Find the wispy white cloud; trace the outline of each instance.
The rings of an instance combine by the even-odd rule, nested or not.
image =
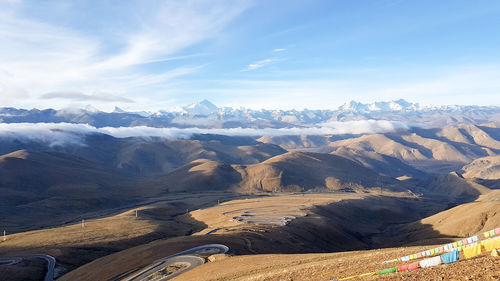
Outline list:
[[[276,48],[271,51],[276,52],[282,52],[287,50],[284,48]]]
[[[217,36],[229,22],[250,6],[250,1],[233,2],[224,0],[215,2],[200,1],[136,2],[143,11],[143,17],[139,12],[134,16],[129,17],[130,24],[122,27],[123,34],[87,33],[74,26],[53,23],[24,13],[23,5],[35,5],[37,4],[12,1],[8,4],[0,3],[0,36],[2,42],[0,46],[0,103],[7,104],[37,103],[41,104],[44,101],[35,99],[43,93],[54,92],[62,93],[60,89],[70,89],[72,93],[106,92],[123,97],[122,101],[127,102],[136,95],[157,91],[166,81],[198,71],[203,65],[170,66],[163,63],[163,69],[157,67],[153,70],[143,67],[144,64],[163,62],[188,58],[196,55],[176,55],[186,48],[203,41]],[[43,5],[49,13],[58,10],[60,3],[48,2]],[[74,94],[67,100],[75,100]],[[26,100],[26,96],[31,96],[31,101]]]
[[[270,64],[274,62],[278,61],[278,59],[270,58],[262,60],[261,60],[254,63],[250,64],[244,69],[241,71],[250,71],[258,69]]]

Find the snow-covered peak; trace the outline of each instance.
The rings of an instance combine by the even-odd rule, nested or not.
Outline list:
[[[115,106],[113,111],[110,113],[116,113],[125,114],[125,113],[129,114],[133,114],[138,115],[144,117],[148,117],[153,115],[153,113],[145,111],[128,111],[124,110],[119,107]]]
[[[400,100],[396,100],[385,102],[375,102],[366,104],[354,101],[347,102],[338,108],[338,110],[345,112],[367,113],[372,112],[389,112],[412,111],[417,111],[421,110],[430,109],[428,106],[424,106],[417,103],[412,103],[407,101],[403,99],[398,99]]]
[[[345,103],[341,106],[340,105],[339,110],[344,111],[359,111],[363,106],[364,105],[360,103],[353,100],[350,101]]]
[[[198,103],[194,103],[184,107],[185,112],[195,115],[210,115],[210,114],[218,112],[219,108],[209,101],[205,99],[205,100],[202,101]]]
[[[116,106],[115,107],[113,111],[113,113],[126,113],[126,111]]]
[[[100,112],[100,110],[93,106],[89,104],[90,105],[86,105],[84,108],[85,111],[92,113],[96,113]]]

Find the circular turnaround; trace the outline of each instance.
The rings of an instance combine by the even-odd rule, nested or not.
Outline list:
[[[208,245],[204,245],[196,247],[180,252],[170,256],[165,257],[155,261],[154,263],[160,262],[173,257],[184,255],[198,255],[206,257],[215,254],[222,254],[226,253],[229,249],[227,246],[220,244],[206,244]]]
[[[153,262],[153,264],[141,270],[126,277],[117,279],[123,281],[153,281],[168,280],[197,266],[204,264],[205,260],[198,256],[207,257],[214,254],[221,254],[225,253],[230,249],[226,246],[221,244],[208,244],[189,249],[160,259]],[[197,256],[190,256],[189,254],[194,255],[199,255]]]
[[[44,281],[53,281],[54,279],[54,270],[56,262],[55,258],[49,255],[43,254],[35,254],[31,255],[28,255],[16,257],[10,257],[0,258],[0,265],[13,265],[19,262],[23,259],[32,258],[38,258],[43,259],[48,262],[47,263],[47,270],[46,274],[44,278]]]
[[[134,276],[122,279],[123,281],[127,281],[156,280],[154,281],[168,280],[180,274],[192,269],[197,266],[204,264],[204,259],[196,256],[176,256],[163,261],[157,262],[135,274]]]

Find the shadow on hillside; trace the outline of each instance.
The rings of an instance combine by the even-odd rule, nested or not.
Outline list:
[[[239,183],[242,179],[241,174],[234,169],[231,165],[211,161],[203,162],[193,162],[183,166],[171,172],[164,176],[161,176],[143,184],[142,187],[151,189],[166,190],[170,192],[176,192],[180,193],[187,192],[227,191],[232,190],[233,186]]]
[[[253,251],[260,253],[307,253],[332,252],[372,249],[389,247],[404,246],[410,243],[414,245],[416,241],[427,239],[418,245],[432,244],[437,240],[444,243],[449,242],[452,237],[445,236],[432,229],[432,226],[419,224],[418,220],[427,217],[444,210],[449,206],[439,201],[424,199],[400,198],[393,198],[378,196],[361,199],[344,200],[339,202],[322,206],[313,207],[313,214],[293,220],[288,225],[270,230],[265,236],[275,240],[274,244],[280,244],[284,247],[253,246]],[[412,229],[419,230],[412,233],[400,233],[401,229],[411,223]],[[261,236],[257,239],[261,241],[265,238]]]
[[[479,179],[478,178],[474,179],[475,182],[482,185],[487,187],[491,189],[500,189],[500,180],[498,179]]]
[[[192,218],[190,214],[177,214],[160,221],[155,218],[156,214],[147,214],[146,211],[141,211],[141,219],[149,220],[153,223],[157,223],[157,227],[153,232],[137,237],[106,242],[93,242],[90,236],[87,245],[76,245],[72,247],[54,245],[38,248],[29,248],[6,246],[1,245],[1,256],[7,256],[44,253],[56,257],[58,267],[61,272],[65,273],[101,257],[129,248],[149,243],[156,240],[177,237],[188,236],[207,227],[205,224]],[[75,238],[77,242],[79,239],[85,239],[85,232],[83,231]]]
[[[223,234],[197,235],[189,235],[208,226],[192,218],[189,214],[179,215],[174,218],[185,227],[172,232],[171,224],[159,225],[153,233],[135,238],[102,243],[90,243],[86,246],[64,247],[49,247],[37,249],[9,248],[6,252],[24,253],[44,252],[55,256],[64,273],[82,265],[109,254],[140,245],[137,255],[146,255],[141,262],[146,264],[155,260],[199,245],[215,243],[224,244],[230,247],[230,253],[238,255],[251,254],[287,254],[336,252],[402,246],[424,239],[421,245],[432,244],[430,238],[446,243],[452,239],[433,230],[431,226],[414,223],[420,219],[444,210],[447,206],[442,201],[418,198],[401,198],[378,196],[373,196],[362,199],[350,199],[326,205],[313,207],[311,214],[298,218],[283,226],[244,225],[233,229],[226,229]],[[398,233],[399,226],[411,223],[416,232],[406,233]],[[158,214],[151,214],[151,220]]]

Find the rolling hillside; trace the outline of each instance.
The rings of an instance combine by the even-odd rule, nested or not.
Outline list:
[[[282,192],[316,190],[335,190],[360,191],[366,188],[379,188],[402,191],[407,190],[396,180],[386,176],[382,176],[371,170],[357,163],[346,158],[334,155],[314,153],[294,152],[289,152],[272,158],[261,163],[250,165],[229,165],[214,161],[203,159],[196,160],[161,177],[148,184],[163,187],[171,192],[180,191],[186,191],[229,190],[246,193],[261,192]]]
[[[473,202],[462,204],[444,211],[412,223],[394,227],[391,231],[399,234],[395,236],[395,240],[404,241],[416,245],[424,243],[440,243],[444,240],[468,237],[500,226],[500,190],[495,190],[482,195]]]
[[[220,190],[238,190],[237,186],[241,180],[241,176],[231,165],[205,159],[198,159],[173,171],[166,175],[158,178],[146,185],[160,186],[171,192],[198,192]]]
[[[422,192],[427,193],[430,195],[436,195],[444,197],[448,200],[468,201],[472,199],[475,199],[481,195],[488,193],[490,189],[470,179],[464,179],[462,176],[455,172],[450,172],[452,173],[436,175],[421,183],[420,184]]]
[[[118,138],[103,134],[90,134],[79,137],[79,142],[63,142],[56,144],[26,139],[13,139],[0,137],[0,153],[4,154],[23,149],[35,152],[58,152],[90,161],[107,168],[120,170],[138,176],[153,176],[166,173],[198,159],[207,159],[228,164],[255,164],[272,157],[287,152],[282,148],[273,144],[263,144],[250,138],[230,137],[225,137],[214,135],[200,135],[195,138],[186,140],[167,139],[150,137]]]
[[[382,160],[375,153],[398,159],[406,164],[424,172],[437,174],[457,171],[463,166],[478,158],[496,155],[500,153],[500,128],[494,122],[484,125],[459,124],[442,128],[421,128],[417,127],[406,130],[400,130],[388,133],[356,135],[294,136],[267,136],[257,139],[265,143],[273,143],[291,151],[308,151],[339,154],[372,168],[376,162],[384,167],[377,171],[388,175],[389,171],[386,166],[388,159]],[[389,175],[395,176],[411,172],[408,167],[403,168],[400,163],[396,166],[404,169]],[[389,161],[394,164],[394,160]]]
[[[47,226],[61,221],[70,216],[74,217],[84,212],[102,209],[108,209],[135,201],[137,197],[146,197],[156,193],[156,191],[135,189],[135,179],[119,171],[107,168],[81,158],[54,152],[29,152],[21,150],[0,157],[0,188],[2,195],[0,199],[0,207],[2,214],[2,222],[12,231],[17,228],[26,229],[39,225]]]
[[[463,172],[463,177],[468,178],[475,178],[493,180],[500,180],[500,155],[496,155],[494,156],[490,156],[476,159],[467,165],[462,168]]]
[[[332,155],[316,153],[294,152],[291,152],[268,159],[260,164],[245,166],[238,166],[234,168],[241,174],[242,180],[240,186],[243,190],[250,191],[254,190],[271,191],[296,191],[316,189],[341,190],[358,190],[366,188],[381,187],[397,190],[401,190],[398,186],[398,181],[388,177],[381,176],[375,172],[357,163],[343,157]]]
[[[351,149],[342,147],[331,153],[333,154],[344,157],[371,169],[380,174],[396,178],[403,177],[419,178],[419,179],[428,177],[428,174],[415,168],[396,158],[386,155],[381,154],[376,152]]]

